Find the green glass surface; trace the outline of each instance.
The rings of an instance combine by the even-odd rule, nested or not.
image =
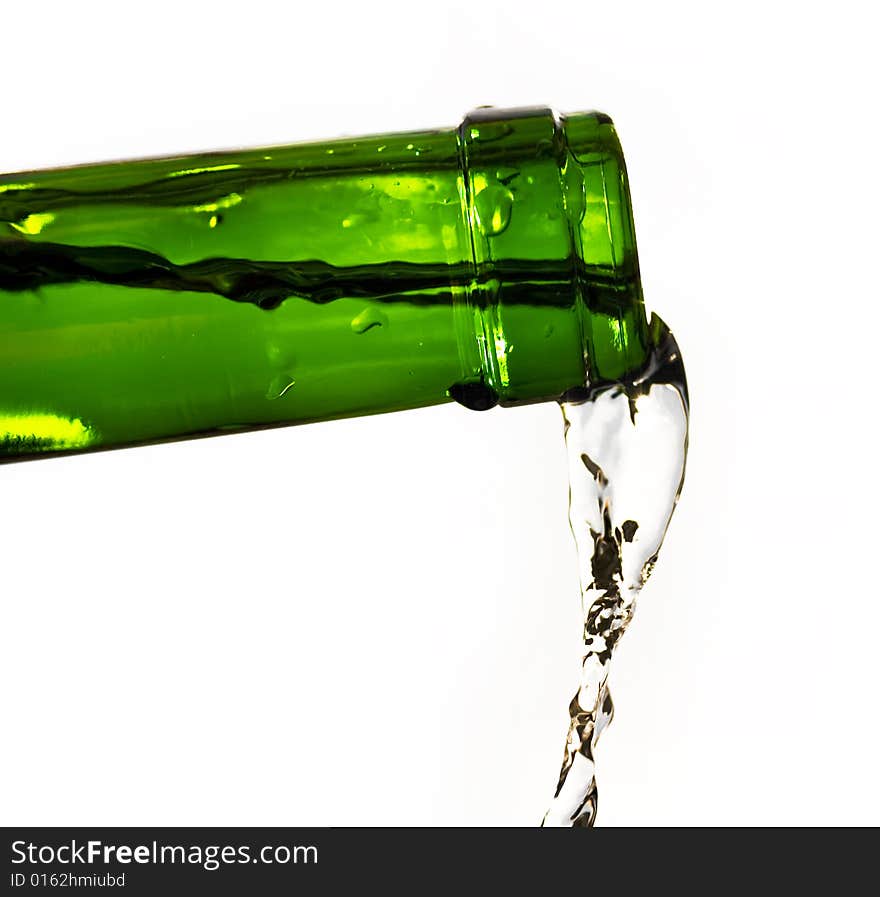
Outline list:
[[[621,151],[611,120],[597,112],[563,116],[541,109],[475,110],[458,128],[30,172],[0,177],[0,459],[9,460],[424,406],[454,399],[477,409],[558,398],[569,391],[620,377],[644,364],[650,339],[642,302],[628,189]]]

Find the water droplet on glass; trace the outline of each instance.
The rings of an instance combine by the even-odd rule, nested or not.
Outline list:
[[[276,342],[271,342],[266,347],[266,356],[271,366],[278,370],[292,370],[296,365],[296,360],[294,356],[287,347]]]
[[[287,346],[272,342],[266,346],[266,356],[270,368],[274,373],[266,390],[265,397],[270,400],[278,399],[285,395],[296,383],[294,372],[297,366],[297,359]]]
[[[511,166],[503,166],[496,171],[496,179],[505,186],[507,186],[519,176],[520,172],[518,169]]]
[[[271,400],[280,399],[295,385],[296,381],[290,374],[285,372],[278,375],[272,379],[266,392],[266,398]]]
[[[377,309],[369,307],[353,318],[350,325],[353,332],[357,334],[362,334],[374,328],[385,326],[389,323],[387,317],[384,313]]]
[[[480,225],[489,236],[496,236],[504,232],[509,225],[511,216],[514,198],[510,190],[501,184],[489,184],[475,196],[475,206]]]
[[[495,407],[498,403],[499,397],[496,391],[482,380],[457,382],[449,387],[448,394],[456,402],[471,410],[482,411]]]

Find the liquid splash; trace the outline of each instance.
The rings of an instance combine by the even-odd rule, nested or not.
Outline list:
[[[656,316],[651,323],[656,345],[645,367],[634,377],[625,382],[598,387],[581,400],[562,403],[569,467],[570,489],[569,518],[577,549],[584,618],[584,649],[580,685],[570,705],[570,724],[557,791],[543,822],[543,826],[590,827],[595,823],[598,801],[594,755],[597,742],[614,715],[608,683],[609,666],[615,648],[632,618],[638,596],[652,571],[683,482],[688,439],[688,391],[679,349],[670,331]]]

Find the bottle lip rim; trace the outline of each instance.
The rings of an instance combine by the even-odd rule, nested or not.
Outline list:
[[[481,381],[495,392],[501,405],[553,399],[540,384],[515,382],[492,347],[508,345],[503,332],[504,303],[503,290],[487,290],[489,283],[503,282],[502,267],[493,257],[491,234],[480,224],[470,172],[493,165],[493,156],[503,154],[503,138],[513,136],[516,145],[514,122],[529,119],[546,121],[519,146],[525,158],[533,152],[548,159],[555,157],[558,181],[558,200],[568,229],[568,261],[560,259],[561,278],[570,284],[570,298],[581,355],[581,381],[580,386],[632,369],[643,362],[648,327],[642,298],[631,199],[622,148],[612,120],[606,113],[593,111],[559,114],[546,105],[514,108],[480,107],[465,115],[457,130],[459,164],[463,179],[462,212],[470,243],[474,287],[464,289],[461,299],[469,325],[459,331],[463,339],[476,337],[481,357]],[[587,230],[584,222],[591,197],[593,225]],[[609,318],[607,326],[595,318]],[[592,187],[586,173],[592,172]]]

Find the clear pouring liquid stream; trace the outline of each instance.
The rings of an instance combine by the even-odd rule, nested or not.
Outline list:
[[[615,648],[632,618],[638,596],[652,571],[683,482],[688,440],[688,393],[680,353],[672,334],[661,324],[660,336],[646,366],[632,380],[599,388],[585,396],[562,404],[568,457],[570,490],[569,518],[577,549],[584,618],[584,650],[579,687],[570,705],[570,724],[557,791],[542,823],[546,826],[590,827],[595,823],[598,799],[594,753],[600,735],[612,719],[613,707],[608,683],[609,667]]]

